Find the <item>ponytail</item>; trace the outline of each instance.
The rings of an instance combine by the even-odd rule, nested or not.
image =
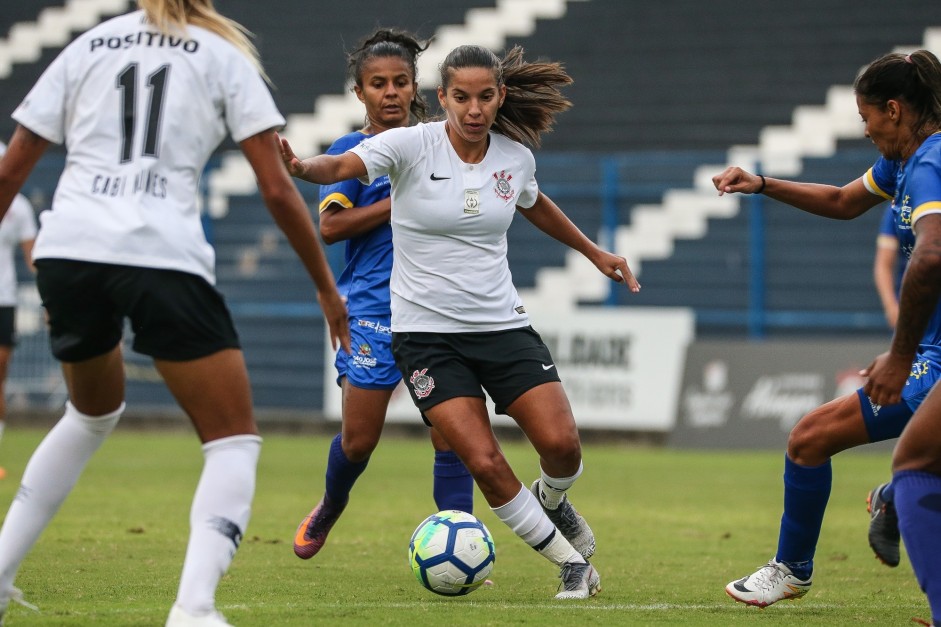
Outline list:
[[[263,69],[257,49],[251,40],[253,34],[238,23],[222,15],[215,9],[211,0],[137,0],[139,8],[144,11],[149,21],[162,32],[167,33],[174,29],[184,31],[188,24],[206,29],[225,39],[246,56],[262,77],[270,83],[270,79]]]
[[[862,72],[855,82],[854,90],[863,101],[873,105],[883,107],[890,100],[901,100],[908,104],[915,112],[917,119],[913,129],[916,135],[923,138],[941,129],[941,64],[935,55],[927,50],[917,50],[910,54],[890,53],[876,59]]]

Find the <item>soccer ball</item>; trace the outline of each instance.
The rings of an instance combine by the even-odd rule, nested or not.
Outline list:
[[[418,581],[427,589],[438,594],[448,596],[466,595],[481,586],[492,571],[495,559],[495,551],[492,536],[483,523],[471,514],[456,510],[445,510],[429,516],[417,528],[412,535],[409,546],[408,557],[409,564]]]

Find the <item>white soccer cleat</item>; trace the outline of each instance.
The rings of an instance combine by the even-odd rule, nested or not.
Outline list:
[[[751,575],[729,583],[725,589],[726,593],[737,601],[750,605],[763,608],[781,600],[797,600],[803,597],[811,587],[812,581],[812,576],[805,580],[798,579],[787,566],[772,559],[764,566]]]
[[[601,589],[600,576],[593,566],[586,562],[579,563],[575,562],[568,562],[563,565],[559,576],[562,580],[560,585],[561,591],[556,595],[555,599],[585,599],[596,595]]]
[[[166,627],[234,627],[228,623],[222,614],[217,611],[202,615],[192,615],[177,605],[173,605],[166,622]]]
[[[596,546],[595,536],[585,520],[575,509],[569,500],[567,495],[563,495],[562,500],[555,510],[546,508],[540,490],[540,480],[538,479],[531,485],[531,491],[536,497],[547,516],[565,538],[586,560],[594,554]]]

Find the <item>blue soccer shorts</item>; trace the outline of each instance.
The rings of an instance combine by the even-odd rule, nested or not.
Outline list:
[[[341,349],[337,353],[334,365],[337,371],[337,385],[345,377],[349,384],[362,389],[393,390],[401,379],[401,374],[396,366],[391,347],[392,336],[391,327],[391,314],[350,318],[350,325],[352,354],[348,354]]]
[[[857,391],[860,401],[863,418],[872,443],[899,437],[901,433],[915,411],[920,405],[941,376],[941,366],[934,362],[918,356],[913,363],[910,374],[902,391],[902,399],[900,403],[888,406],[875,406],[861,388]]]

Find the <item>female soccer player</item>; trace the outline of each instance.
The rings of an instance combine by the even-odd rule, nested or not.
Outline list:
[[[896,233],[895,217],[891,206],[887,206],[883,215],[876,241],[873,269],[873,278],[877,293],[879,297],[888,326],[894,330],[898,314],[898,295],[901,283],[901,278],[907,259],[899,247],[898,237]]]
[[[284,123],[264,82],[256,53],[244,30],[215,11],[210,0],[138,0],[141,10],[106,21],[81,35],[56,58],[13,114],[18,126],[0,166],[0,207],[6,208],[49,143],[65,143],[69,155],[50,210],[44,213],[34,252],[38,288],[49,319],[52,352],[61,362],[70,398],[63,417],[37,448],[24,472],[22,484],[0,531],[0,610],[22,595],[12,586],[18,567],[73,487],[88,460],[113,429],[124,409],[124,374],[120,343],[125,316],[134,330],[134,349],[150,356],[202,440],[205,462],[190,513],[191,531],[178,591],[166,625],[228,625],[214,607],[215,590],[233,557],[248,524],[261,442],[253,417],[248,376],[232,320],[220,294],[214,289],[213,251],[204,236],[197,207],[197,185],[207,159],[228,132],[236,140],[255,171],[263,199],[313,279],[334,341],[350,347],[346,313],[304,202],[280,161],[275,129]]]
[[[897,157],[881,167],[887,190],[894,191],[894,204],[899,204],[900,219],[909,224],[914,243],[909,240],[910,259],[902,283],[898,320],[890,350],[875,359],[868,369],[869,380],[865,389],[874,403],[887,405],[905,398],[906,381],[922,373],[914,367],[908,376],[908,364],[923,359],[925,338],[938,333],[941,290],[941,64],[931,52],[918,51],[909,55],[888,55],[873,64],[871,88],[864,102],[868,114],[878,118],[895,100],[905,121],[900,124],[898,143],[906,147]],[[937,428],[941,409],[941,393],[935,385],[904,429],[893,454],[893,482],[874,490],[871,500],[873,523],[870,527],[870,543],[875,532],[883,532],[880,544],[873,544],[874,550],[893,537],[896,556],[900,529],[916,578],[930,603],[933,625],[941,625],[941,496],[941,431]],[[876,525],[878,513],[888,513],[887,524]],[[899,529],[892,528],[892,506],[897,513]],[[939,349],[933,346],[932,358],[937,362]],[[874,142],[887,141],[886,136],[873,137]]]
[[[574,419],[549,350],[529,324],[527,313],[512,282],[506,256],[506,232],[517,209],[539,229],[585,255],[602,273],[636,291],[640,288],[623,258],[604,251],[586,237],[536,185],[534,156],[521,142],[537,145],[541,133],[550,129],[556,113],[571,106],[558,89],[572,80],[557,63],[525,63],[520,47],[512,49],[502,61],[483,46],[461,46],[451,51],[440,67],[439,102],[446,114],[444,121],[390,130],[364,141],[342,155],[322,155],[300,162],[282,139],[283,157],[293,175],[322,185],[360,176],[372,181],[388,173],[392,188],[392,226],[395,242],[391,283],[393,352],[418,408],[467,466],[494,513],[531,546],[561,568],[562,590],[556,598],[586,598],[600,590],[600,577],[587,560],[596,546],[591,530],[565,496],[582,471],[581,448]],[[483,390],[495,401],[496,411],[513,417],[540,455],[541,475],[529,490],[521,484],[503,455],[491,427]]]
[[[735,166],[712,178],[719,193],[760,193],[813,214],[840,219],[853,219],[883,200],[891,200],[901,248],[911,258],[903,284],[901,312],[920,304],[920,328],[900,312],[892,352],[879,358],[868,370],[870,378],[864,388],[826,404],[803,417],[790,433],[785,460],[785,498],[776,556],[756,572],[728,584],[725,591],[738,601],[763,607],[780,600],[802,597],[811,587],[814,555],[831,486],[831,457],[842,450],[899,436],[941,373],[941,312],[936,285],[916,267],[936,254],[937,233],[928,225],[937,223],[941,203],[941,66],[932,52],[920,50],[909,55],[891,53],[876,60],[855,81],[857,105],[868,136],[882,155],[864,176],[842,187],[792,182],[753,175]],[[922,552],[922,559],[937,571],[940,533],[935,532],[932,552]],[[918,465],[905,455],[909,449],[900,445],[896,458],[897,469],[913,470]],[[929,436],[918,430],[926,442],[937,442],[937,429]],[[925,511],[910,518],[919,520],[931,518]],[[922,468],[935,473],[939,467],[928,465]],[[921,506],[910,500],[911,512]],[[941,605],[933,605],[937,619]],[[918,550],[913,539],[909,549]],[[925,251],[914,256],[913,249]]]
[[[354,179],[320,187],[320,232],[327,244],[346,240],[346,267],[338,280],[338,288],[348,301],[350,331],[355,352],[338,351],[335,363],[343,395],[341,433],[331,442],[326,471],[326,489],[319,503],[299,525],[294,542],[294,553],[305,560],[312,557],[323,547],[328,534],[348,502],[350,491],[378,444],[392,392],[402,378],[392,356],[389,282],[392,266],[392,232],[390,221],[389,177],[383,175],[366,185]],[[341,154],[357,144],[388,129],[409,126],[411,116],[423,121],[428,105],[419,92],[416,77],[416,58],[428,46],[409,33],[381,28],[364,40],[348,57],[348,75],[356,94],[367,110],[364,128],[337,139],[326,154]],[[434,429],[430,429],[435,452],[433,493],[438,510],[456,509],[472,513],[473,481],[463,462],[447,446]]]
[[[37,232],[36,219],[32,204],[23,194],[16,194],[0,225],[0,437],[2,437],[6,422],[6,401],[4,389],[9,367],[15,344],[15,320],[17,297],[17,285],[16,266],[14,257],[15,249],[20,248],[27,266],[32,270],[32,250]],[[0,159],[6,151],[6,145],[0,141]],[[0,480],[7,474],[0,466]]]

